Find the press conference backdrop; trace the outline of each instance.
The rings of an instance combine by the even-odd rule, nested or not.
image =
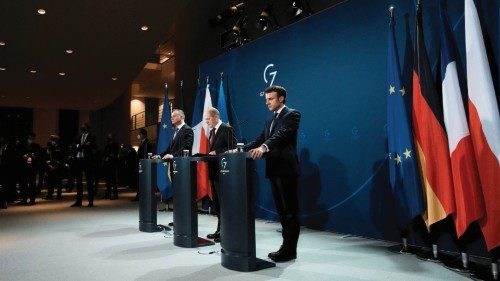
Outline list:
[[[247,142],[253,140],[264,128],[265,120],[272,116],[265,105],[262,91],[269,85],[283,85],[288,91],[287,106],[301,110],[302,116],[298,139],[298,151],[301,169],[299,184],[300,216],[302,226],[392,241],[400,241],[399,231],[396,225],[395,210],[388,178],[386,116],[386,72],[388,7],[393,4],[396,10],[396,34],[404,80],[407,89],[411,89],[411,74],[416,0],[393,1],[350,0],[342,3],[201,64],[199,69],[200,81],[210,76],[212,98],[215,105],[222,71],[226,95],[231,105],[230,120],[237,131],[238,139]],[[498,94],[499,36],[499,0],[482,0],[476,2],[483,24],[483,32],[490,47],[495,84]],[[423,0],[423,24],[427,49],[434,72],[438,70],[439,38],[439,1]],[[257,161],[255,216],[267,219],[277,219],[269,184],[264,175],[264,161]],[[463,0],[448,0],[448,14],[463,62],[465,62]],[[487,255],[482,238],[477,238],[470,245],[473,254]],[[440,237],[439,246],[448,250],[455,250],[450,235],[446,234]],[[422,244],[420,234],[411,233],[411,243]]]

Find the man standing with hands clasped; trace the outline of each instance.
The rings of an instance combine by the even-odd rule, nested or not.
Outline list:
[[[298,200],[297,193],[299,170],[299,164],[296,150],[297,142],[297,136],[301,115],[299,111],[290,108],[285,105],[287,93],[283,87],[279,86],[271,86],[264,91],[266,104],[270,111],[274,113],[273,118],[267,121],[264,129],[258,138],[245,146],[245,151],[249,150],[253,159],[261,158],[265,153],[266,163],[266,177],[270,180],[274,200],[283,230],[282,232],[283,242],[278,251],[269,253],[268,257],[276,262],[284,262],[296,259],[296,251],[298,239],[300,231],[300,224],[298,218]]]

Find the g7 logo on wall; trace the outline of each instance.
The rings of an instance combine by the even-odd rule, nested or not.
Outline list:
[[[266,84],[268,84],[268,86],[272,86],[276,77],[277,73],[277,70],[272,71],[274,67],[274,64],[271,63],[266,66],[263,72],[263,79]],[[264,92],[262,92],[261,91],[260,96],[264,96]],[[269,76],[269,81],[268,79]]]

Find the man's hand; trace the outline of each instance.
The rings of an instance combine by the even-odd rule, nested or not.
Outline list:
[[[165,157],[164,155],[162,159],[173,159],[174,158],[172,154],[166,154]]]
[[[261,158],[264,153],[266,152],[266,148],[264,146],[260,146],[260,147],[250,150],[251,155],[254,160]]]
[[[210,154],[208,155],[216,155],[216,151],[212,151],[208,153]]]

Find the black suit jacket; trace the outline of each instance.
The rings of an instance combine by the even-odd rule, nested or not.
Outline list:
[[[216,155],[224,152],[230,149],[235,149],[237,141],[234,132],[233,128],[223,123],[222,123],[217,130],[212,144],[210,147],[209,151],[215,151]],[[219,168],[218,161],[209,161],[209,180],[218,180]]]
[[[83,158],[86,165],[92,166],[96,165],[97,161],[97,149],[96,138],[90,133],[88,133],[86,138],[82,145],[82,138],[83,134],[80,134],[75,141],[75,144],[77,152],[82,151],[83,153]]]
[[[147,159],[148,157],[148,153],[152,153],[152,146],[147,137],[140,143],[137,153],[138,160],[139,159]]]
[[[184,124],[179,130],[166,151],[160,154],[162,158],[165,154],[171,154],[175,157],[181,157],[183,150],[189,150],[189,155],[191,153],[194,137],[193,129],[186,124]]]
[[[256,148],[264,144],[268,147],[269,151],[265,154],[266,164],[266,177],[271,178],[281,176],[298,176],[300,171],[299,166],[297,152],[297,135],[299,127],[301,115],[299,111],[286,107],[285,107],[278,116],[271,132],[269,130],[272,120],[272,118],[266,121],[265,127],[264,129],[257,139],[245,146],[245,150]]]

